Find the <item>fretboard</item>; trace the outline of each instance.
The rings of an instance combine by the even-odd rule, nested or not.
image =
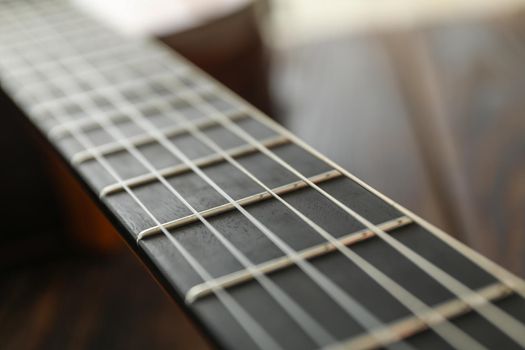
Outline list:
[[[448,349],[525,348],[525,285],[523,281],[458,242],[377,191],[319,153],[159,43],[123,38],[62,0],[4,1],[0,2],[0,80],[4,91],[85,183],[128,242],[177,301],[183,305],[217,345],[228,349],[389,348],[403,349],[424,348]]]

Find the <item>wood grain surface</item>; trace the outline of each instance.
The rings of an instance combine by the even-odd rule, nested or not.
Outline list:
[[[129,251],[125,248],[114,254],[94,256],[75,251],[42,263],[3,273],[0,285],[0,337],[3,349],[191,349],[209,349],[210,347],[178,307],[163,292]]]

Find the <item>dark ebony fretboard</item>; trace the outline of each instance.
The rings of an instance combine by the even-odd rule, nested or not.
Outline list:
[[[323,347],[367,349],[384,346],[399,349],[426,348],[493,348],[518,349],[525,346],[525,283],[457,242],[371,188],[313,150],[158,43],[122,38],[61,0],[0,1],[0,83],[7,94],[57,150],[98,198],[123,235],[174,297],[184,305],[218,345],[231,349],[318,348]]]

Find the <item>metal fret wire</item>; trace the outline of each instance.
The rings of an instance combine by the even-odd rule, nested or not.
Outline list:
[[[97,87],[97,90],[87,90],[89,91],[78,90],[74,93],[59,97],[39,103],[39,108],[45,107],[48,105],[54,105],[62,102],[80,99],[81,100],[91,99],[90,94],[99,94],[105,92],[106,90],[111,91],[117,88],[131,88],[142,85],[145,82],[157,83],[159,81],[165,80],[170,78],[165,76],[165,71],[164,71],[145,76],[141,75],[137,78],[127,79],[123,82],[109,83],[102,87]],[[51,77],[49,77],[49,81],[43,83],[39,82],[28,86],[24,85],[20,89],[22,95],[24,91],[29,90],[29,93],[34,93],[32,90],[42,89],[42,86],[50,83],[56,84],[63,80],[66,84],[71,80],[71,76],[59,76],[60,79]],[[118,68],[124,63],[129,65],[131,62],[138,63],[142,61],[145,63],[147,58],[151,62],[151,58],[144,57],[139,59],[129,59],[125,62],[119,62]],[[150,101],[144,101],[140,102],[137,102],[137,106],[143,107],[149,105]],[[184,74],[189,69],[179,68],[178,66],[177,74]],[[88,70],[81,74],[88,76],[93,72]],[[208,87],[203,85],[202,89],[205,91]],[[160,57],[163,58],[168,58],[163,56],[168,56],[165,54]],[[77,61],[81,58],[77,58],[73,61]],[[79,77],[78,76],[75,72],[75,77]],[[177,97],[179,95],[176,95],[171,98]],[[61,63],[64,65],[67,63]]]
[[[227,309],[257,345],[260,349],[282,349],[279,345],[220,285],[216,286],[212,285],[214,292]],[[162,229],[163,233],[188,262],[204,282],[213,278],[197,261],[166,229]],[[105,159],[99,155],[95,154],[97,160],[112,177],[117,181],[122,183],[122,179]],[[125,184],[123,184],[127,192],[144,211],[155,223],[160,225],[159,221]],[[74,136],[86,149],[94,147],[89,139],[80,132],[72,130]],[[63,118],[58,116],[54,116],[62,122],[66,122],[67,118]]]
[[[96,147],[101,154],[108,155],[125,151],[119,140],[115,140]],[[126,140],[136,146],[141,146],[155,143],[156,139],[147,132],[145,133],[141,133],[130,137],[126,137]],[[171,128],[166,127],[162,132],[166,137],[174,137],[179,135],[188,133],[187,128],[183,125],[176,125]],[[82,151],[75,153],[72,158],[72,163],[76,165],[91,159],[90,150],[82,150]],[[201,128],[212,128],[217,126],[217,123],[215,119],[207,118],[201,119],[193,122]],[[246,114],[236,110],[226,112],[220,116],[221,118],[236,119],[248,118]]]
[[[53,138],[62,136],[62,134],[67,133],[67,128],[78,128],[97,129],[98,125],[92,118],[88,117],[81,118],[72,120],[67,123],[54,126],[48,131],[48,135]],[[126,116],[114,111],[106,111],[101,113],[106,118],[111,119],[116,122],[123,120],[128,120],[130,119]],[[157,99],[152,99],[150,100],[138,101],[133,104],[138,108],[147,109],[152,108]],[[197,122],[217,124],[214,120],[211,120],[207,117],[201,118],[195,121]],[[176,133],[177,126],[172,126],[163,131],[167,133],[172,131]],[[174,94],[176,95],[172,96],[174,103],[180,98],[184,97],[184,95]],[[144,132],[133,137],[146,137],[147,133]],[[208,86],[202,88],[202,92],[204,93],[211,88]],[[41,108],[44,103],[36,103],[37,108]],[[107,145],[95,146],[100,147],[102,146],[107,147]]]
[[[32,66],[25,66],[21,67],[16,63],[19,62],[20,58],[8,60],[8,59],[4,58],[4,64],[8,70],[5,74],[7,76],[28,74],[36,70],[44,69],[48,66],[48,70],[52,67],[56,68],[56,60],[53,58],[44,59]],[[129,59],[133,61],[143,59],[141,51],[136,51],[136,46],[127,46],[130,45],[124,42],[119,43],[110,43],[112,44],[105,52],[97,51],[88,51],[81,54],[82,56],[97,59],[112,58],[111,53],[121,53],[125,50],[130,50],[129,54],[134,55]],[[37,88],[42,83],[37,81],[31,81],[27,87],[28,89]],[[18,45],[15,43],[10,43],[10,50],[18,50],[24,45]],[[115,68],[118,67],[118,62],[105,67],[105,69]],[[52,79],[53,82],[56,79],[58,81],[67,79],[67,77],[61,76]],[[52,36],[51,37],[39,38],[39,41],[53,40]],[[66,60],[72,60],[76,59],[80,55],[67,57]],[[76,73],[79,78],[87,72],[80,71]],[[45,47],[45,51],[49,51],[49,47]],[[13,70],[13,65],[17,67]]]
[[[362,336],[355,337],[329,347],[324,350],[365,349],[369,349],[376,348],[380,346],[375,339],[363,334]],[[458,317],[472,311],[470,307],[458,299],[454,299],[437,304],[434,308],[440,310],[447,318]],[[426,325],[417,319],[411,318],[404,318],[390,323],[388,327],[396,328],[401,333],[408,337],[426,329]],[[487,299],[494,300],[500,300],[507,297],[513,293],[512,289],[498,282],[498,283],[490,285],[479,290],[479,294],[484,295]]]
[[[148,77],[140,76],[140,78],[126,80],[122,82],[115,82],[106,86],[98,88],[95,92],[92,88],[87,90],[80,89],[73,85],[71,89],[76,91],[60,97],[55,97],[51,100],[47,100],[38,103],[39,108],[45,108],[48,104],[53,105],[66,101],[75,101],[78,99],[91,99],[90,95],[95,93],[100,94],[107,90],[111,90],[117,88],[132,88],[136,85],[145,83],[143,81],[148,81],[155,83],[159,80],[166,79],[165,72],[150,74]],[[47,81],[43,83],[41,82],[33,84],[25,84],[19,88],[19,92],[14,96],[26,97],[26,95],[36,95],[35,91],[42,91],[45,86],[50,84],[54,85],[59,84],[63,79],[66,83],[71,80],[71,76],[60,76],[56,78],[52,76],[47,76]],[[139,107],[146,108],[152,102],[146,101],[140,101],[135,104]],[[138,61],[138,63],[146,62],[144,57],[139,59],[127,59],[127,63]],[[180,69],[179,74],[185,73],[185,69]],[[205,86],[201,88],[205,91],[209,87]],[[80,123],[80,120],[74,120],[73,123]],[[87,71],[82,74],[87,75],[91,72]],[[79,75],[75,73],[75,78],[80,78]],[[119,62],[119,66],[122,66],[122,62]]]
[[[102,93],[106,90],[111,90],[117,88],[131,88],[143,84],[145,80],[153,82],[157,79],[166,79],[165,72],[152,73],[147,77],[141,76],[120,82],[118,82],[102,87],[98,87],[97,90],[78,90],[73,93],[69,93],[63,96],[54,98],[53,100],[47,100],[38,104],[44,107],[48,104],[54,105],[63,101],[69,101],[77,99],[90,99],[90,94],[95,93]],[[44,86],[50,84],[56,84],[63,80],[67,83],[72,78],[69,76],[62,76],[55,77],[49,77],[49,80],[45,82],[37,81],[32,84],[24,84],[19,90],[18,95],[22,96],[26,94],[33,94]],[[142,56],[140,59],[128,59],[132,62],[136,61],[141,62],[147,58]],[[87,76],[92,73],[88,71],[80,73]],[[120,67],[123,63],[119,61],[117,66],[116,64],[114,68]],[[136,105],[147,104],[147,100],[144,102],[138,103]],[[77,78],[81,75],[76,73],[75,73],[75,77]],[[35,68],[37,71],[39,68]]]
[[[240,198],[235,201],[242,206],[249,206],[253,204],[260,203],[274,197],[267,191],[263,191]],[[209,217],[214,216],[235,210],[237,208],[229,202],[205,209],[199,212],[205,217]],[[289,193],[297,191],[306,187],[308,185],[300,180],[298,180],[273,188],[272,191],[281,194]],[[177,228],[199,220],[193,215],[191,214],[168,221],[162,224],[167,228]],[[309,178],[316,183],[325,182],[333,179],[342,175],[335,170],[320,173]],[[152,235],[158,233],[159,227],[153,226],[139,232],[137,236],[137,240],[140,240]],[[199,164],[198,162],[194,162],[196,166],[200,167],[201,169],[208,166],[210,164]],[[191,169],[185,165],[187,171],[191,171]],[[223,158],[219,158],[224,162],[227,161]]]
[[[182,164],[175,165],[159,169],[159,173],[165,177],[172,177],[192,171],[187,165]],[[126,183],[131,187],[141,186],[155,181],[157,179],[152,175],[147,173],[126,179]],[[207,167],[224,162],[223,158],[216,154],[206,156],[197,158],[192,161],[198,166]],[[248,145],[244,145],[228,149],[229,154],[235,157],[243,157],[257,152],[254,148]],[[283,137],[279,136],[279,137],[268,138],[262,141],[267,147],[275,147],[286,144],[290,141]],[[119,192],[123,189],[116,184],[112,184],[102,188],[99,193],[99,197],[102,197]],[[248,198],[255,196],[253,195],[239,200],[252,201]],[[293,184],[294,188],[300,186],[298,183]],[[334,170],[334,172],[341,176],[342,175]],[[263,194],[259,193],[258,196],[264,196]],[[324,175],[329,177],[332,175],[324,174]]]
[[[6,66],[13,65],[17,66],[17,69],[13,69],[6,72],[6,76],[30,74],[36,70],[56,68],[56,60],[52,58],[48,60],[42,60],[44,63],[39,63],[29,68],[27,66],[23,67],[19,67],[15,62],[17,60],[12,60]],[[103,52],[103,55],[96,51],[94,52],[87,52],[82,56],[100,59],[106,57],[110,58],[112,53],[121,53],[126,47],[123,43],[108,47],[107,52]],[[42,83],[38,81],[31,81],[25,88],[29,90],[37,89]],[[145,59],[140,54],[140,52],[133,52],[133,57],[130,58],[131,61]],[[59,76],[52,79],[53,82],[68,79],[64,76]],[[116,68],[120,65],[117,63],[113,63],[113,64],[106,66],[105,69]],[[23,45],[11,45],[11,50],[19,50]],[[80,71],[75,73],[78,77],[82,77],[84,75],[89,73]],[[69,60],[73,60],[78,58],[74,56],[71,56],[66,58]],[[41,40],[52,40],[52,38],[47,38],[45,39],[38,39]],[[45,50],[49,50],[48,46]],[[93,38],[89,39],[93,41]]]
[[[105,51],[96,51],[83,53],[82,56],[87,58],[98,59],[111,58],[113,53],[122,53],[123,50],[133,49],[135,47],[127,47],[127,43],[122,41],[117,43],[110,41],[106,44],[111,44]],[[51,59],[47,60],[43,60],[31,67],[22,67],[18,66],[18,68],[6,73],[9,75],[22,75],[30,73],[35,70],[46,69],[46,66],[56,67],[56,63],[55,59]],[[134,53],[134,57],[130,57],[130,60],[137,60],[144,59],[138,51]],[[37,88],[42,82],[35,81],[28,85],[29,90],[34,87]],[[23,48],[23,44],[19,45],[11,44],[11,50],[17,50]],[[47,41],[54,42],[52,37],[38,38],[39,42]],[[119,64],[116,62],[105,67],[106,69],[113,68],[117,68]],[[76,60],[80,54],[75,56],[68,56],[65,60]],[[76,73],[79,77],[88,73],[80,71]],[[54,78],[58,80],[64,80],[68,77],[62,76]],[[11,65],[12,63],[17,60],[12,60]],[[93,40],[92,36],[89,40]],[[49,50],[48,46],[46,49]]]
[[[157,173],[158,179],[182,202],[201,220],[245,267],[245,268],[254,270],[252,272],[260,283],[303,329],[307,335],[311,337],[319,346],[333,344],[335,340],[321,325],[310,316],[294,301],[281,290],[265,275],[254,269],[254,265],[239,251],[186,201],[163,177],[159,175],[153,167],[133,146],[128,143],[126,147],[130,153],[134,155],[146,168],[153,173]],[[100,122],[102,127],[109,132],[116,138],[123,138],[118,129],[108,124],[103,118]],[[83,107],[87,112],[90,108]]]
[[[234,287],[253,280],[253,278],[249,272],[245,270],[240,270],[217,277],[215,281],[225,287]],[[329,254],[337,250],[337,248],[329,242],[325,241],[297,251],[303,258],[309,260]],[[282,256],[265,261],[257,265],[257,269],[267,274],[282,270],[294,265],[294,263],[285,256]],[[348,246],[353,245],[369,240],[375,236],[369,229],[362,229],[345,235],[338,237],[339,241]],[[192,287],[186,294],[187,303],[192,303],[210,294],[210,288],[204,283]],[[392,231],[414,223],[408,217],[404,216],[379,224],[387,231]]]
[[[221,121],[225,128],[230,130],[247,142],[252,144],[265,154],[307,183],[313,188],[357,220],[366,227],[369,228],[388,244],[451,292],[466,302],[482,316],[521,346],[525,347],[525,326],[519,321],[512,316],[493,304],[485,298],[477,293],[425,258],[413,250],[381,230],[375,225],[340,201],[311,181],[298,171],[279,157],[272,151],[266,148],[241,128],[233,123]],[[476,295],[473,300],[467,299],[467,295]],[[203,104],[197,104],[197,106],[208,106],[202,99]],[[194,95],[199,100],[199,95]],[[210,106],[214,110],[214,106]]]

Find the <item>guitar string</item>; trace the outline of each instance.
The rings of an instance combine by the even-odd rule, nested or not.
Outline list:
[[[134,150],[132,146],[130,148],[128,144],[128,151],[138,158],[139,161],[143,162],[144,165],[149,168],[150,171],[154,172],[155,170],[152,166],[147,164],[147,160],[140,156],[140,154],[137,154],[137,150]],[[369,321],[367,322],[373,323],[376,328],[382,324],[379,321],[374,319],[375,318],[371,315],[367,315],[364,313],[360,313],[358,317],[360,317],[359,318],[358,322],[361,318],[369,319]],[[322,280],[318,281],[318,282],[321,287],[324,283],[325,284],[329,285],[331,283],[330,281],[321,279]],[[354,303],[351,305],[353,309],[358,310],[360,309],[360,306],[356,303]],[[399,345],[393,345],[388,347],[397,348],[410,348],[406,346],[402,347]],[[169,185],[168,184],[161,176],[159,176],[159,180],[163,181],[165,185]],[[177,196],[181,201],[185,202],[184,198],[179,195]],[[396,334],[390,337],[397,338]],[[177,195],[177,192],[176,194],[173,188],[172,192]],[[194,210],[193,211],[194,213],[198,213]],[[381,336],[385,336],[382,334],[378,335]],[[105,125],[101,125],[102,128]],[[188,205],[186,201],[185,205]],[[213,231],[217,232],[216,230]]]
[[[241,327],[260,349],[282,349],[279,345],[223,288],[220,285],[212,286],[215,294]],[[162,229],[162,232],[181,254],[195,271],[203,281],[210,280],[212,277],[195,259],[166,229]],[[149,217],[159,226],[160,222],[136,196],[123,181],[108,162],[95,151],[93,151],[96,159],[111,176],[124,187],[126,191]],[[88,138],[76,130],[70,130],[77,141],[86,149],[90,149],[94,146]],[[61,124],[68,121],[56,115],[54,117],[58,119]]]

